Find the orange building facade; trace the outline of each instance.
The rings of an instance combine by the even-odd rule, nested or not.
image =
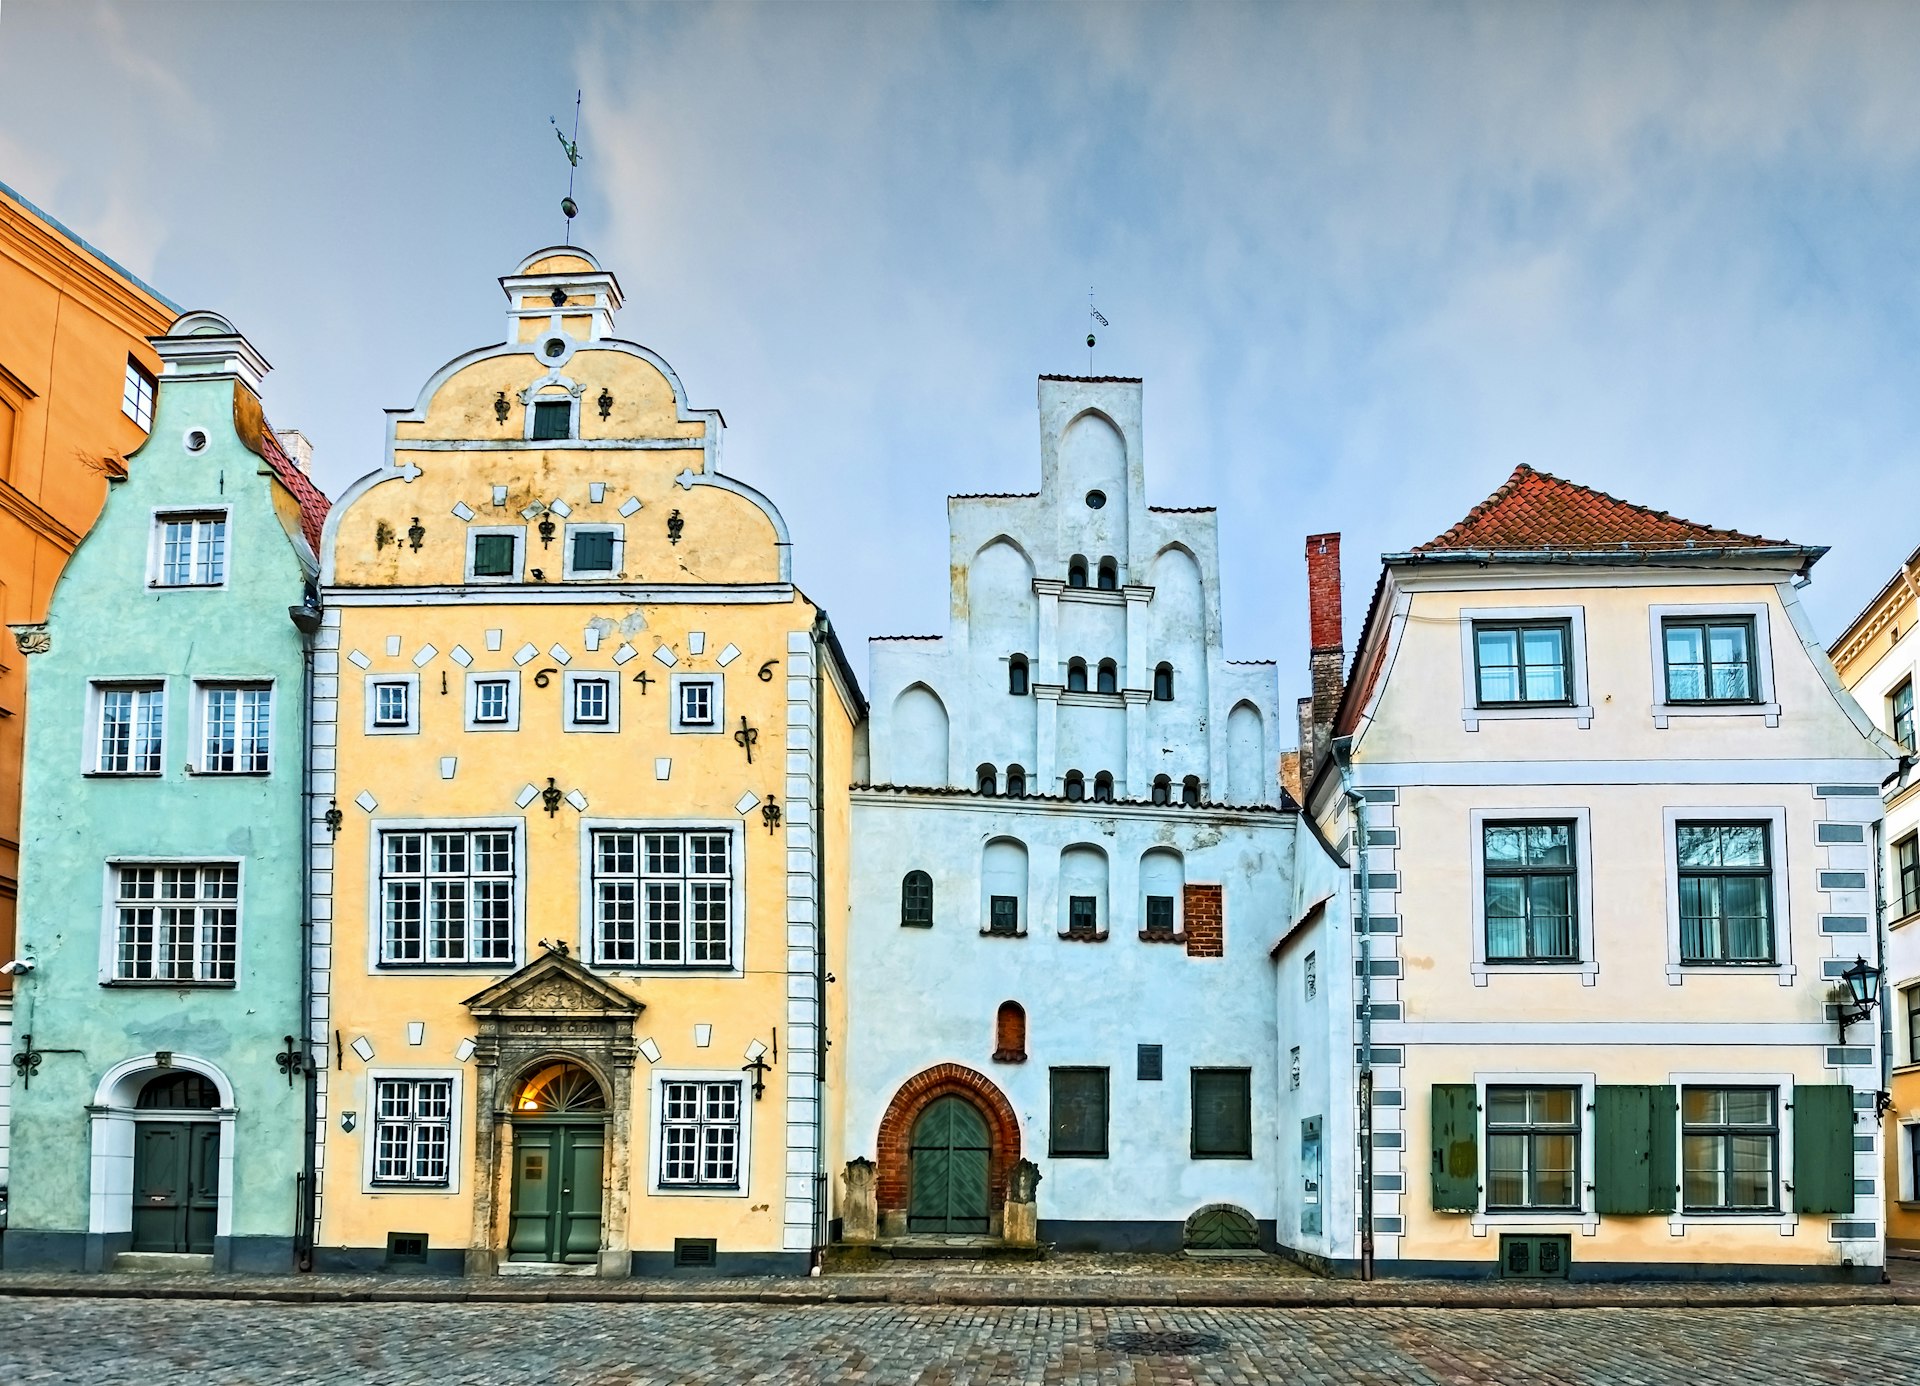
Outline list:
[[[146,440],[160,362],[147,337],[163,334],[180,310],[6,186],[0,183],[0,962],[14,957],[26,684],[26,664],[7,625],[42,622],[62,568],[105,504],[108,477],[124,469],[123,458]],[[6,1180],[5,1108],[11,977],[0,975],[0,1188]]]

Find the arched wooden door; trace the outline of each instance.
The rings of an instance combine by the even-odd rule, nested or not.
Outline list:
[[[135,1125],[132,1250],[143,1252],[207,1254],[213,1252],[218,1212],[220,1128],[216,1121],[192,1120],[219,1105],[215,1085],[197,1072],[181,1072],[160,1075],[146,1083],[135,1102],[142,1118]],[[153,1113],[169,1114],[164,1119],[151,1119]]]
[[[986,1123],[979,1111],[962,1097],[948,1095],[931,1102],[915,1121],[910,1141],[909,1233],[987,1234],[989,1228],[988,1178],[989,1144]]]
[[[607,1102],[598,1081],[584,1069],[569,1063],[552,1063],[527,1079],[514,1101],[514,1161],[507,1251],[509,1260],[583,1264],[596,1261],[601,1246]]]

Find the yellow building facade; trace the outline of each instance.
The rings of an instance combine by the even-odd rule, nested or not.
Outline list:
[[[620,287],[584,250],[540,250],[500,281],[509,301],[507,342],[460,355],[431,378],[413,408],[391,411],[388,459],[337,504],[323,542],[325,620],[315,665],[313,1055],[319,1071],[317,1264],[321,1269],[413,1265],[478,1274],[803,1270],[822,1243],[837,1097],[827,1037],[841,1027],[829,973],[846,921],[847,798],[861,697],[823,613],[792,585],[788,531],[771,501],[720,471],[721,415],[691,408],[672,369],[650,350],[611,335]]]
[[[1920,550],[1916,550],[1829,649],[1837,674],[1867,714],[1904,753],[1895,773],[1881,786],[1885,817],[1879,833],[1879,913],[1886,967],[1876,1024],[1886,1020],[1889,1106],[1883,1131],[1885,1184],[1888,1191],[1887,1238],[1890,1251],[1920,1252],[1920,771],[1913,762],[1916,748],[1915,692],[1920,677]]]

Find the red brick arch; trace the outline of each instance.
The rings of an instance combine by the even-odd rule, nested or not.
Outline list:
[[[914,1122],[926,1107],[941,1096],[956,1095],[968,1100],[981,1114],[987,1126],[989,1143],[988,1180],[989,1213],[996,1225],[1006,1197],[1010,1170],[1021,1157],[1020,1130],[1017,1115],[1001,1090],[985,1075],[964,1066],[950,1063],[933,1066],[909,1079],[896,1093],[882,1119],[879,1132],[876,1189],[877,1212],[905,1214],[908,1204],[910,1170],[909,1145]]]

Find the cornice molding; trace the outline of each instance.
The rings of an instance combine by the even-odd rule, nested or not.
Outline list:
[[[70,554],[77,548],[83,536],[55,516],[8,481],[0,480],[0,511],[13,515],[37,533]]]

